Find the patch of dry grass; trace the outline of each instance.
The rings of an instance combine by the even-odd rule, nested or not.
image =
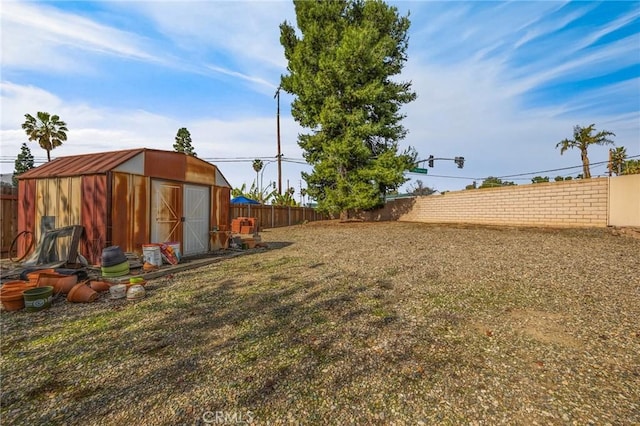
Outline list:
[[[640,263],[640,240],[613,235],[605,230],[566,230],[469,228],[400,223],[340,223],[330,222],[268,230],[261,235],[273,247],[148,283],[148,298],[135,304],[102,299],[92,305],[71,305],[61,301],[44,313],[2,313],[2,379],[1,416],[5,424],[198,424],[240,420],[261,424],[301,424],[564,423],[640,423]]]

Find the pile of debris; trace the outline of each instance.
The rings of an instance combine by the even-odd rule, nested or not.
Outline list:
[[[258,247],[267,247],[262,241],[258,233],[257,219],[254,217],[239,217],[232,220],[231,227],[231,237],[229,245],[231,249],[250,249]]]

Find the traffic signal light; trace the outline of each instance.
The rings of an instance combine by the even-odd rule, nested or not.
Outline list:
[[[463,168],[465,159],[463,158],[465,157],[455,157],[454,162],[457,164],[458,168]]]
[[[428,166],[432,168],[433,166],[434,168],[434,156],[432,155],[430,155],[428,159]]]

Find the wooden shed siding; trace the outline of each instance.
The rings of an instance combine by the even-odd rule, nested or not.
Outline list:
[[[120,246],[125,252],[142,252],[142,244],[150,242],[149,207],[149,187],[150,179],[144,176],[121,173],[112,173],[113,182],[111,200],[112,244]]]
[[[82,177],[82,214],[81,223],[85,231],[85,236],[82,240],[80,252],[84,255],[91,264],[99,264],[101,255],[102,249],[106,244],[107,237],[106,233],[107,225],[107,179],[106,175],[88,175]]]
[[[51,216],[55,217],[54,227],[59,228],[72,225],[76,225],[80,223],[81,211],[81,176],[75,177],[62,177],[46,179],[39,179],[36,184],[36,199],[38,200],[35,218],[35,224],[34,235],[37,241],[39,241],[41,234],[40,224],[43,216]]]
[[[186,173],[186,156],[174,152],[160,151],[146,151],[144,174],[149,177],[167,180],[184,181]]]
[[[185,155],[186,166],[184,180],[186,182],[196,184],[201,184],[211,186],[215,184],[215,180],[216,170],[214,166],[199,159],[188,155]]]
[[[17,233],[17,209],[18,201],[17,188],[3,186],[0,190],[1,212],[1,242],[1,249],[3,257],[8,254],[11,244]]]
[[[18,228],[17,232],[27,231],[34,232],[35,217],[35,207],[36,201],[35,197],[36,189],[36,179],[26,179],[24,180],[19,180],[18,187],[18,208],[19,212],[18,217]],[[24,245],[20,244],[17,248],[17,256],[21,257],[25,255],[28,248]]]
[[[216,186],[212,188],[213,193],[212,200],[212,220],[211,225],[212,227],[216,226],[220,231],[227,231],[230,226],[231,221],[230,218],[230,188]]]

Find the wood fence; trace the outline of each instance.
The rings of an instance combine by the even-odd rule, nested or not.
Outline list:
[[[270,228],[289,226],[299,224],[308,221],[326,220],[330,217],[317,212],[314,208],[304,207],[274,206],[267,205],[232,204],[230,219],[241,217],[256,217],[259,230]]]
[[[7,257],[10,246],[13,239],[17,234],[18,230],[17,229],[18,223],[17,219],[18,203],[17,188],[8,187],[3,185],[0,194],[1,210],[2,208],[1,219],[1,227],[0,243],[1,257],[3,258]]]

